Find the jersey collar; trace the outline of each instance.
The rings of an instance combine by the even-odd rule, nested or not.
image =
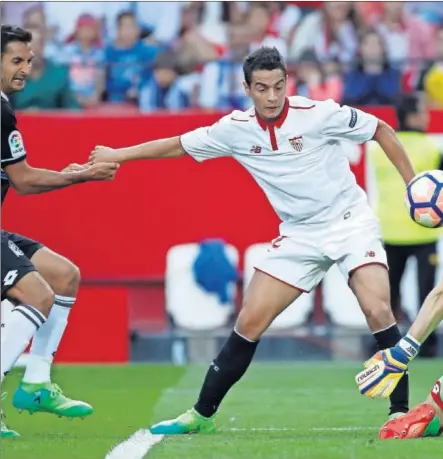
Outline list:
[[[268,122],[262,119],[257,112],[256,110],[255,112],[256,118],[258,123],[263,130],[269,129],[267,128],[270,127],[275,127],[280,128],[286,119],[288,114],[289,108],[289,99],[287,98],[286,97],[285,102],[283,109],[281,113],[277,119],[271,122]]]
[[[6,95],[2,90],[1,92],[1,97],[2,97],[7,101],[9,101],[8,97]]]

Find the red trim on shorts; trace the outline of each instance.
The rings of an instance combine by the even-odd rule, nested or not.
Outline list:
[[[293,285],[274,276],[254,266],[254,269],[267,275],[272,278],[281,282],[293,288],[294,288],[303,293],[309,293],[309,291]]]
[[[350,271],[349,270],[348,276],[349,278],[358,270],[366,266],[373,265],[378,265],[382,266],[388,270],[389,270],[388,266],[384,263],[380,262],[368,262],[363,264],[362,264],[354,268]]]

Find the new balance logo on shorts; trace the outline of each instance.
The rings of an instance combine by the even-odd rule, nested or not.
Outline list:
[[[370,250],[372,251],[367,251],[365,255],[365,257],[370,257],[372,258],[376,256],[375,251]]]

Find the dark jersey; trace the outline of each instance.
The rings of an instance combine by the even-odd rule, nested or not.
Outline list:
[[[10,165],[23,161],[26,157],[26,153],[21,135],[18,129],[15,114],[9,101],[2,93],[1,98],[1,202],[3,203],[10,185],[5,169]]]

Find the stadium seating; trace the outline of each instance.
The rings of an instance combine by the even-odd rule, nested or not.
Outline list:
[[[295,301],[279,316],[275,319],[269,328],[270,331],[285,330],[293,328],[304,324],[314,307],[314,292],[302,295]],[[253,275],[255,263],[266,254],[266,250],[270,245],[267,243],[260,243],[249,246],[245,252],[244,261],[244,291]]]
[[[172,320],[175,327],[192,331],[212,330],[226,326],[229,322],[235,310],[234,302],[222,305],[216,295],[205,291],[196,283],[193,273],[193,264],[198,254],[200,244],[194,243],[176,245],[169,249],[166,259],[165,291],[166,297],[166,310]],[[227,256],[237,268],[239,259],[237,248],[227,244],[226,249]],[[236,287],[234,282],[230,287],[235,297]]]

